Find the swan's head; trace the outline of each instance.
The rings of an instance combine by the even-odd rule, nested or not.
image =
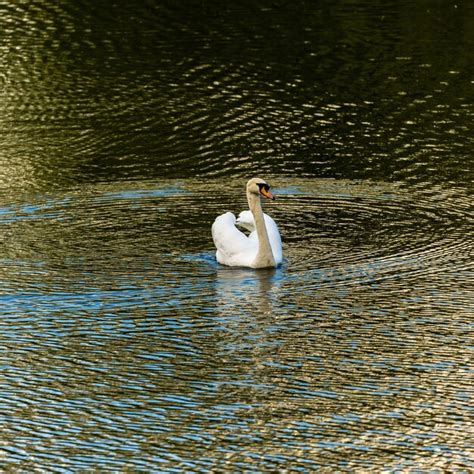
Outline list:
[[[253,194],[262,196],[268,199],[274,200],[275,198],[270,191],[270,185],[263,180],[259,178],[253,178],[248,181],[247,186],[247,192]]]

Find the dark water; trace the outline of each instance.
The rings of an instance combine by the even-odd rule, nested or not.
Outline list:
[[[131,471],[160,472],[470,472],[474,470],[472,381],[474,296],[473,233],[474,5],[467,1],[378,2],[342,0],[314,2],[117,2],[105,8],[93,2],[7,2],[0,5],[0,218],[2,248],[0,255],[0,470],[26,472]],[[284,243],[285,264],[275,271],[220,268],[216,263],[209,229],[216,214],[245,209],[244,181],[256,175],[269,180],[278,199],[264,208],[278,222]]]

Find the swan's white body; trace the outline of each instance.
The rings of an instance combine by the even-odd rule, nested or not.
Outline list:
[[[250,210],[241,212],[238,219],[230,212],[221,215],[216,218],[212,228],[212,236],[217,249],[216,254],[217,261],[224,265],[257,268],[275,267],[282,263],[282,247],[281,238],[275,221],[269,216],[263,213],[261,206],[257,185],[266,187],[266,192],[259,193],[273,200],[273,196],[268,191],[268,186],[263,180],[253,179],[247,185],[247,194]],[[248,236],[237,228],[236,224],[251,232]]]

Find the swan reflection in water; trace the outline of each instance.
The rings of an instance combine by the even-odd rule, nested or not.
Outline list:
[[[279,268],[275,269],[262,269],[257,271],[249,269],[218,267],[215,282],[217,316],[219,323],[217,328],[220,332],[221,350],[226,354],[250,350],[255,363],[262,362],[262,357],[266,359],[269,355],[268,348],[273,347],[279,343],[272,333],[272,328],[279,322],[277,317],[280,309],[279,296],[281,285],[283,281],[283,270]]]
[[[216,287],[219,304],[221,307],[222,313],[227,314],[238,310],[239,314],[250,312],[254,314],[252,316],[269,314],[272,312],[273,304],[278,295],[277,294],[283,277],[283,273],[281,269],[261,269],[257,271],[243,268],[231,268],[221,267],[217,269],[216,282]]]

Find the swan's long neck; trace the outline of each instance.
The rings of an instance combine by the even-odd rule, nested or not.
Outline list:
[[[255,268],[275,267],[276,263],[272,251],[267,231],[265,224],[264,217],[259,196],[252,193],[247,193],[249,207],[254,217],[256,231],[258,238],[258,246],[259,244],[257,255],[252,265]]]

